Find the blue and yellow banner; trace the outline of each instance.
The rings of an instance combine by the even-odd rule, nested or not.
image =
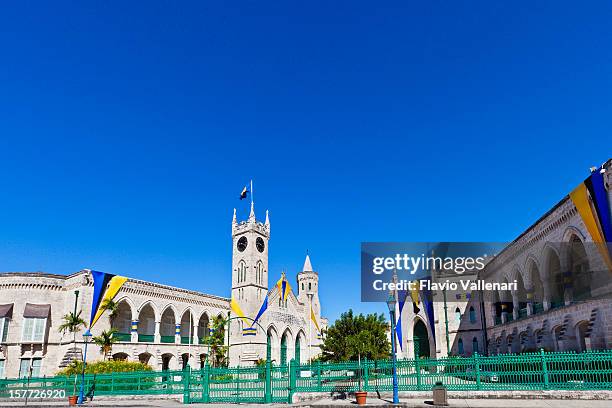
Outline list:
[[[281,299],[282,302],[285,302],[288,296],[288,295],[291,291],[291,287],[289,283],[286,278],[285,274],[283,273],[281,277],[276,284],[276,286],[278,289],[279,295]]]
[[[128,278],[102,272],[92,270],[91,272],[94,283],[94,290],[93,295],[89,329],[91,329],[100,318],[104,311],[103,307],[104,302],[111,300],[114,298]]]
[[[595,169],[590,176],[570,193],[570,198],[575,206],[584,224],[594,243],[598,244],[597,247],[609,269],[612,270],[612,248],[608,247],[608,243],[612,242],[612,225],[610,211],[610,203],[604,185],[603,175],[599,170]]]

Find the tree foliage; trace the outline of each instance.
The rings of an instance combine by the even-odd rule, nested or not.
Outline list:
[[[355,315],[351,309],[342,315],[328,330],[322,346],[322,354],[321,359],[324,361],[338,361],[355,360],[366,357],[369,359],[385,359],[389,357],[391,346],[388,337],[388,326],[383,314]]]
[[[220,315],[213,318],[212,325],[213,330],[210,336],[205,339],[210,348],[210,362],[213,367],[227,367],[228,365],[227,346],[225,346],[225,328],[226,322],[223,316]]]
[[[72,311],[62,317],[62,324],[58,328],[59,332],[63,334],[67,332],[75,334],[74,333],[78,332],[81,327],[87,327],[86,323],[81,316],[82,311],[78,311],[75,315]]]
[[[99,374],[115,372],[125,372],[148,371],[152,371],[152,368],[148,365],[140,362],[126,361],[109,361],[102,361],[88,362],[86,366],[86,374]],[[83,362],[75,360],[65,368],[57,372],[57,375],[62,375],[71,376],[76,374],[80,376],[83,366]]]
[[[102,304],[100,308],[104,311],[108,311],[108,317],[112,325],[113,320],[118,316],[119,308],[119,304],[114,301],[115,300],[109,299],[105,299]]]
[[[112,350],[113,344],[117,342],[117,340],[114,336],[115,333],[117,333],[117,329],[112,328],[104,331],[103,330],[99,336],[93,337],[92,341],[97,345],[100,346],[100,350],[103,355],[105,360],[110,355]]]

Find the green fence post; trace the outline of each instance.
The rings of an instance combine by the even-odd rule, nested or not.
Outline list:
[[[544,382],[544,389],[548,389],[549,387],[549,375],[547,366],[546,357],[544,350],[541,347],[540,351],[540,355],[541,359],[543,376]]]
[[[265,403],[272,403],[272,386],[271,375],[272,377],[271,368],[271,340],[269,335],[267,340],[266,363],[266,367],[265,390]]]
[[[420,391],[421,389],[421,373],[418,355],[415,355],[414,363],[416,374],[417,390]]]
[[[293,399],[293,395],[295,391],[296,385],[296,374],[295,359],[292,359],[289,363],[289,384],[288,403],[291,404]]]
[[[191,370],[189,366],[187,366],[185,370],[182,371],[183,379],[183,403],[185,404],[189,404],[190,402],[190,384]]]
[[[317,377],[317,391],[320,392],[322,391],[321,371],[321,365],[320,361],[317,361],[316,363]]]
[[[111,371],[111,382],[110,393],[113,394],[114,390],[114,372]]]
[[[204,368],[203,377],[203,381],[202,398],[204,403],[209,403],[210,401],[210,377],[209,379],[210,372],[210,368],[208,362],[206,362]]]
[[[364,370],[363,374],[364,382],[364,391],[368,391],[369,370],[368,367],[368,360],[366,356],[364,359]]]
[[[474,352],[473,356],[474,362],[474,367],[476,375],[476,380],[477,390],[481,390],[481,378],[480,363],[479,356],[478,352]]]

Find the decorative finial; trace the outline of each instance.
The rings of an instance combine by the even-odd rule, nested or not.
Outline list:
[[[267,209],[266,212],[265,224],[269,229],[270,224],[269,217],[269,212]]]
[[[233,215],[232,224],[236,224],[237,223],[236,214],[236,208],[234,208],[233,211]]]
[[[254,204],[255,203],[251,202],[251,207],[249,216],[248,221],[251,222],[255,222]]]

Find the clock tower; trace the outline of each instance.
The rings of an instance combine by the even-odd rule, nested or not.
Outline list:
[[[251,203],[250,215],[246,221],[237,222],[235,208],[232,223],[232,297],[238,304],[246,316],[253,319],[257,313],[268,292],[268,244],[270,237],[270,225],[268,211],[266,211],[266,218],[264,223],[258,222],[255,217],[253,201]],[[254,345],[263,343],[264,357],[265,353],[266,335],[258,328],[256,336],[243,336],[242,329],[247,324],[240,320],[233,319],[230,323],[230,361],[238,361],[234,357],[239,358],[244,363],[253,362],[262,357],[260,348]]]

